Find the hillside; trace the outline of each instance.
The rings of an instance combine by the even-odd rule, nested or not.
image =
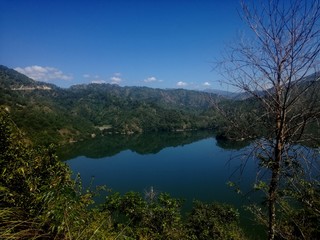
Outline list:
[[[75,85],[67,89],[63,89],[51,84],[35,81],[7,67],[0,66],[0,105],[10,111],[13,119],[17,124],[35,144],[63,143],[72,142],[108,134],[127,134],[166,131],[183,131],[205,129],[218,129],[218,135],[228,139],[246,139],[262,136],[271,131],[268,127],[268,119],[262,118],[263,108],[255,98],[243,97],[231,99],[220,94],[180,89],[156,89],[144,87],[122,87],[110,84],[89,84]],[[292,92],[293,96],[302,92],[300,104],[295,107],[295,111],[299,112],[304,106],[312,104],[313,108],[319,108],[318,94],[320,86],[318,79],[318,74],[312,74],[295,86]],[[314,123],[306,129],[311,134],[319,136],[319,130]],[[315,81],[317,81],[309,91],[302,90]]]
[[[179,131],[199,129],[209,129],[214,128],[215,116],[212,111],[212,107],[215,102],[219,102],[222,98],[214,94],[181,89],[155,89],[144,87],[121,87],[117,85],[103,84],[76,85],[64,90],[52,84],[35,81],[16,71],[0,65],[0,105],[8,109],[18,125],[34,142],[43,144],[72,142],[102,134],[113,133],[129,134],[153,131]]]

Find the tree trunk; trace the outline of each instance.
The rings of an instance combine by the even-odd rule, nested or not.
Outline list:
[[[271,170],[272,174],[269,186],[269,200],[268,198],[269,210],[268,208],[269,214],[268,239],[271,240],[275,239],[276,227],[276,208],[277,194],[280,175],[280,165],[282,160],[282,156],[284,145],[284,126],[285,114],[283,114],[279,105],[277,106],[276,129],[276,140],[275,138],[276,143],[274,147],[274,159],[272,159]],[[278,99],[280,99],[280,91],[278,91]]]
[[[272,176],[270,183],[269,192],[269,215],[268,238],[269,240],[273,240],[275,238],[276,226],[276,207],[277,191],[279,179],[280,168],[279,165],[281,164],[279,164],[276,159],[273,165]]]

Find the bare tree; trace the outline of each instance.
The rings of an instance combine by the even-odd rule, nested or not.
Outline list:
[[[268,181],[268,239],[274,239],[277,233],[276,210],[280,182],[285,172],[292,171],[293,166],[292,162],[300,159],[294,158],[291,146],[311,138],[314,132],[305,130],[317,124],[320,116],[319,98],[320,84],[319,78],[320,28],[320,0],[309,0],[282,0],[254,1],[241,1],[242,11],[242,18],[250,29],[248,37],[239,41],[236,46],[230,47],[220,63],[227,83],[232,85],[245,92],[258,101],[263,108],[257,117],[267,130],[268,134],[259,144],[259,157],[262,164],[270,173]]]

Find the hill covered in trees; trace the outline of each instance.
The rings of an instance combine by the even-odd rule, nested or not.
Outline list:
[[[224,98],[215,94],[181,89],[155,89],[144,87],[121,87],[117,85],[103,84],[76,85],[66,89],[60,88],[54,85],[35,81],[16,71],[0,65],[0,105],[8,109],[19,127],[37,143],[63,143],[76,141],[100,134],[116,133],[127,134],[155,131],[180,131],[202,129],[211,129],[216,127],[216,116],[212,110],[214,105]]]
[[[34,81],[26,76],[4,66],[0,66],[0,105],[8,110],[18,126],[35,144],[64,143],[72,142],[90,138],[100,135],[113,134],[127,134],[168,131],[184,131],[206,129],[214,129],[219,137],[237,140],[255,138],[259,136],[264,136],[268,129],[266,118],[262,119],[261,104],[257,99],[246,96],[231,98],[229,96],[213,93],[181,89],[156,89],[144,87],[122,87],[111,84],[89,84],[75,85],[66,89],[47,83]],[[312,74],[306,78],[302,84],[307,84],[311,81],[316,81],[318,74]],[[319,130],[311,126],[308,131],[319,136]],[[265,92],[256,93],[262,98],[268,97]],[[320,84],[316,84],[316,92]],[[319,105],[319,100],[314,102]]]

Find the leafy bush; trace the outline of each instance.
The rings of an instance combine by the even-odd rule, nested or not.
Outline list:
[[[58,160],[53,151],[52,146],[46,149],[42,148],[36,149],[30,147],[27,142],[22,137],[19,131],[6,112],[1,109],[0,116],[0,188],[0,239],[25,239],[48,238],[63,239],[67,236],[69,238],[86,239],[90,236],[98,235],[97,227],[97,223],[104,222],[104,231],[108,230],[108,219],[104,213],[97,213],[96,210],[88,210],[87,208],[92,202],[92,194],[90,191],[84,194],[80,191],[76,191],[76,182],[71,180],[71,175],[70,171],[66,165]]]
[[[188,235],[190,240],[191,239],[207,240],[214,239],[235,239],[245,239],[242,232],[238,225],[239,217],[239,213],[229,205],[223,204],[214,203],[210,204],[206,204],[195,200],[193,208],[187,220]]]
[[[132,192],[128,192],[122,196],[118,193],[108,196],[104,207],[113,214],[113,216],[115,227],[121,234],[121,239],[125,239],[128,237],[135,239],[185,239],[186,237],[184,227],[181,220],[180,208],[182,203],[181,200],[171,198],[168,194],[162,193],[154,199],[146,199],[142,197],[140,193]]]

